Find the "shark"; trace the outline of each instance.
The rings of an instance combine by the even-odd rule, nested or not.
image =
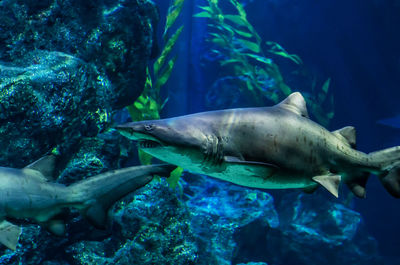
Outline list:
[[[129,167],[110,171],[79,181],[68,186],[51,181],[55,165],[56,156],[48,155],[21,169],[5,167],[0,167],[0,243],[11,249],[16,250],[22,228],[11,221],[13,220],[24,219],[37,223],[55,235],[60,236],[65,235],[66,227],[63,212],[69,208],[77,209],[89,222],[97,228],[105,229],[107,222],[107,213],[110,207],[117,201],[128,194],[144,186],[151,181],[154,175],[166,175],[175,167],[167,164]]]
[[[125,123],[114,127],[124,136],[138,142],[138,146],[144,151],[162,161],[179,166],[191,172],[203,174],[239,185],[247,187],[265,189],[279,189],[300,188],[307,192],[311,193],[321,186],[338,198],[340,183],[345,183],[357,197],[364,198],[366,194],[366,183],[371,174],[377,175],[388,192],[396,198],[400,198],[400,146],[393,147],[367,154],[356,149],[356,133],[354,127],[348,126],[331,132],[309,118],[305,98],[298,92],[294,92],[278,104],[270,107],[228,109],[204,112],[158,120],[151,120]]]

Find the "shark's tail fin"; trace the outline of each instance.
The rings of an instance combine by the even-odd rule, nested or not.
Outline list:
[[[98,228],[105,228],[107,219],[107,213],[110,207],[117,201],[128,194],[144,186],[152,180],[153,175],[157,174],[165,176],[175,168],[175,166],[165,164],[161,165],[135,166],[106,172],[79,182],[68,187],[70,190],[70,204],[81,211],[82,215],[93,225]]]
[[[400,199],[400,146],[394,147],[375,152],[369,154],[371,162],[376,165],[377,171],[377,175],[379,175],[380,180],[383,185],[388,192],[393,196]]]

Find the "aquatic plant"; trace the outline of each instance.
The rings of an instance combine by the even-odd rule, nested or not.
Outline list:
[[[235,87],[239,89],[240,95],[249,96],[254,103],[258,105],[264,105],[265,98],[273,102],[277,103],[294,91],[286,84],[279,67],[272,58],[266,56],[266,54],[287,59],[299,66],[304,64],[298,55],[288,53],[282,46],[277,43],[269,41],[264,42],[247,18],[247,14],[240,2],[236,0],[223,1],[226,8],[226,3],[230,3],[231,7],[230,10],[235,10],[235,13],[226,13],[219,4],[219,0],[207,0],[208,5],[199,7],[201,11],[193,16],[200,18],[208,18],[209,33],[206,40],[213,45],[211,51],[218,59],[220,66],[224,68],[224,75],[214,82],[219,84],[215,86],[217,90],[221,88],[221,82],[234,80]],[[305,96],[311,113],[324,126],[328,125],[329,121],[333,116],[333,97],[328,94],[330,78],[323,85],[321,89],[317,88],[316,82],[311,83],[310,90],[300,89]],[[323,106],[329,109],[329,111],[324,111]]]
[[[160,94],[161,89],[168,80],[174,67],[177,58],[177,54],[171,57],[171,53],[184,27],[185,26],[181,26],[171,34],[174,24],[179,16],[183,7],[185,0],[174,0],[170,7],[169,7],[163,34],[163,39],[165,44],[159,56],[155,61],[152,68],[147,67],[146,72],[146,80],[143,92],[132,105],[127,106],[128,111],[133,121],[160,119],[160,112],[168,101],[168,97],[163,99]],[[139,158],[142,164],[151,164],[152,156],[144,152],[139,148],[138,150]]]

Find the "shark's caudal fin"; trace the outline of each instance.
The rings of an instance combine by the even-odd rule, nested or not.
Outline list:
[[[380,172],[378,172],[379,177],[381,182],[387,191],[393,196],[400,199],[400,146],[398,146],[375,152],[369,154],[371,161],[376,164],[380,168]]]
[[[70,194],[69,203],[81,211],[84,217],[93,225],[98,228],[105,228],[107,219],[107,213],[110,207],[117,201],[128,194],[144,186],[152,180],[154,174],[158,174],[163,176],[167,176],[176,167],[171,165],[164,164],[160,165],[137,166],[109,171],[104,173],[87,179],[74,184],[68,187]]]

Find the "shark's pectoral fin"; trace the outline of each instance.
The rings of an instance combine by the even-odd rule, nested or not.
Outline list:
[[[332,194],[337,198],[338,198],[338,194],[339,186],[341,180],[341,176],[340,175],[328,174],[326,175],[324,175],[316,176],[312,178],[313,180],[314,181],[318,183],[325,188]]]
[[[232,156],[226,156],[225,155],[224,160],[230,167],[238,168],[236,169],[240,171],[243,170],[245,174],[246,173],[252,173],[252,174],[260,177],[265,178],[274,174],[278,169],[279,171],[279,167],[273,164],[266,163],[262,162],[251,161],[241,160],[240,158]]]
[[[18,243],[19,237],[20,236],[22,231],[20,227],[9,222],[5,220],[4,220],[0,222],[0,243],[1,243],[10,249],[14,250],[15,251]]]
[[[95,227],[99,229],[104,229],[106,228],[108,207],[104,207],[101,203],[97,202],[95,202],[89,206],[83,214],[86,219]]]

